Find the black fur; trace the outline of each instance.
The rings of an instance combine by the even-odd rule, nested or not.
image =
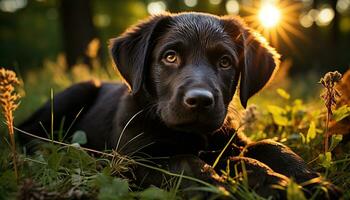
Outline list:
[[[263,196],[273,195],[277,198],[285,198],[285,192],[271,186],[275,184],[285,187],[292,176],[299,184],[319,176],[310,170],[302,159],[284,145],[268,140],[253,143],[241,134],[237,134],[214,171],[210,166],[235,132],[230,124],[230,117],[235,117],[227,110],[236,90],[240,78],[240,97],[242,105],[246,106],[248,99],[266,85],[277,68],[279,56],[261,37],[247,27],[240,19],[231,17],[220,17],[199,13],[182,13],[178,14],[165,14],[152,17],[134,26],[119,37],[112,40],[110,46],[111,54],[121,75],[130,87],[120,84],[86,82],[72,86],[55,97],[55,125],[63,118],[72,120],[82,107],[83,111],[71,131],[82,130],[86,132],[88,137],[88,147],[100,150],[113,149],[130,156],[139,155],[148,155],[152,157],[168,157],[155,162],[163,167],[174,172],[183,173],[217,184],[224,184],[214,177],[226,168],[227,160],[235,164],[245,163],[248,173],[249,185]],[[49,102],[19,127],[24,130],[43,135],[38,120],[49,130],[50,106]],[[137,180],[144,185],[152,184],[159,185],[162,175],[154,171],[139,167],[135,171]],[[339,198],[341,192],[328,182],[329,198]],[[306,189],[312,190],[323,183],[319,182]],[[321,191],[320,196],[327,197],[326,193]],[[183,185],[191,184],[185,181]],[[237,157],[240,153],[243,157]]]

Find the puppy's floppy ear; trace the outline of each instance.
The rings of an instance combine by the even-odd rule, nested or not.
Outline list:
[[[242,106],[246,107],[248,99],[264,87],[271,78],[278,67],[280,55],[270,46],[263,37],[256,32],[247,27],[247,26],[240,18],[232,17],[223,18],[225,28],[227,28],[231,33],[235,42],[240,50],[240,56],[239,67],[241,71],[240,90],[240,98]],[[225,26],[229,26],[228,28]]]
[[[151,57],[151,53],[157,39],[166,26],[166,24],[169,20],[171,16],[166,13],[165,14],[153,16],[142,22],[134,26],[127,30],[120,36],[110,41],[110,52],[119,72],[130,86],[133,96],[141,90],[144,79],[145,69],[150,63]]]

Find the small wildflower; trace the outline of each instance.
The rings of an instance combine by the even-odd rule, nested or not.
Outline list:
[[[16,76],[16,75],[13,71],[4,69],[5,68],[0,68],[0,103],[4,117],[8,127],[11,145],[13,157],[13,161],[16,178],[17,176],[18,178],[16,159],[15,141],[14,136],[13,122],[14,118],[13,115],[13,111],[17,108],[19,104],[17,103],[20,98],[20,95],[16,93],[15,88],[15,86],[19,85],[20,83]]]
[[[332,111],[332,107],[336,105],[337,101],[337,98],[340,97],[340,94],[335,87],[336,84],[341,80],[342,76],[338,71],[334,71],[336,72],[329,72],[324,75],[325,76],[320,79],[319,83],[321,83],[326,90],[325,91],[321,96],[325,103],[325,105],[327,109],[326,130],[325,135],[325,152],[329,151],[328,150],[328,140],[329,136],[328,129],[330,119],[333,113]]]

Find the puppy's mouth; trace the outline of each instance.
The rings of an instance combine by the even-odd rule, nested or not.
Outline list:
[[[172,128],[173,128],[180,131],[185,132],[197,133],[201,134],[205,134],[214,132],[220,128],[222,126],[220,125],[212,125],[206,124],[204,127],[203,124],[201,122],[195,121],[193,122],[183,123],[172,126]]]

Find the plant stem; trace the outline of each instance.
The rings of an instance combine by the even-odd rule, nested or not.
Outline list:
[[[213,164],[212,167],[215,168],[223,154],[231,143],[232,143],[232,141],[236,134],[236,132],[233,134],[232,135],[230,139],[220,153]]]
[[[51,116],[51,129],[50,134],[51,132],[51,139],[53,144],[54,138],[53,134],[54,130],[54,126],[53,128],[54,124],[54,115],[53,111],[54,113],[54,107],[53,109],[54,104],[53,95],[53,90],[51,87],[50,96],[50,100]]]
[[[11,146],[11,150],[13,155],[13,161],[15,177],[18,183],[18,175],[17,162],[17,158],[16,147],[14,135],[13,120],[13,118],[12,111],[10,110],[7,117],[8,117],[8,128],[10,139]]]
[[[331,116],[331,114],[328,110],[327,113],[326,124],[325,137],[324,142],[325,146],[325,150],[324,148],[325,154],[328,150],[329,146],[329,135],[328,131],[329,127],[329,123]]]

